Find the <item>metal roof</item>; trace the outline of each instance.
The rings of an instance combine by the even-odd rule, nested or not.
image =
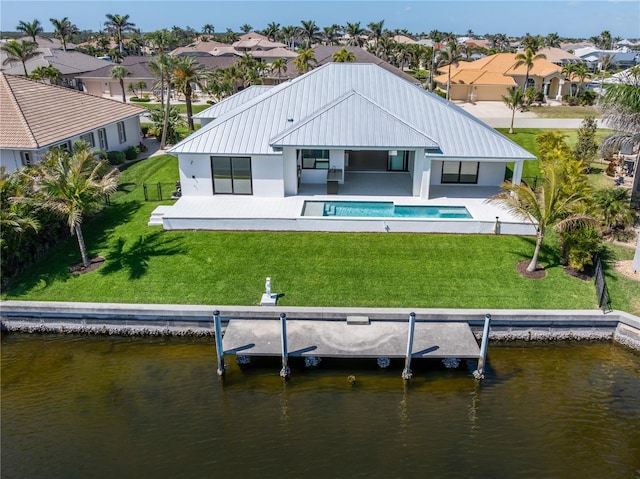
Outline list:
[[[273,85],[252,85],[231,96],[226,98],[197,114],[193,115],[193,118],[215,118],[219,117],[223,114],[236,108],[240,105],[271,89]]]
[[[437,148],[437,144],[425,134],[419,131],[396,116],[380,107],[359,93],[352,90],[304,120],[269,141],[272,146],[292,146],[305,145],[310,147],[339,148]],[[359,111],[362,118],[355,125],[350,124],[350,111]]]
[[[214,120],[169,150],[173,154],[186,153],[240,155],[277,154],[270,143],[291,127],[290,118],[295,125],[319,112],[328,105],[353,90],[368,101],[359,101],[356,108],[344,110],[344,141],[354,143],[363,132],[362,124],[368,121],[366,116],[372,104],[378,108],[378,118],[382,116],[379,110],[384,110],[390,114],[385,121],[375,124],[375,133],[383,136],[385,129],[393,127],[398,119],[414,130],[434,141],[439,148],[439,153],[428,153],[438,156],[481,159],[534,159],[531,154],[461,108],[406,81],[373,64],[329,63],[288,82],[275,86],[271,90],[248,101]],[[317,142],[328,145],[332,142],[331,133],[336,127],[328,128],[318,121]],[[322,127],[327,133],[323,139]],[[400,148],[399,144],[387,146]]]

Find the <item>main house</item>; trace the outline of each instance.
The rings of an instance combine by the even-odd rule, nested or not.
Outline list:
[[[491,187],[495,189],[504,181],[508,164],[513,164],[513,182],[521,182],[524,161],[536,159],[530,153],[460,108],[374,64],[328,63],[286,83],[239,94],[242,101],[226,100],[232,108],[212,107],[208,123],[206,111],[199,115],[204,120],[202,128],[168,150],[178,157],[182,199],[233,195],[269,198],[280,198],[298,195],[308,186],[326,187],[329,193],[339,193],[360,173],[378,173],[378,178],[406,178],[405,196],[428,200],[434,187],[447,186],[455,194],[465,197],[476,188]]]
[[[75,142],[82,140],[88,143],[93,150],[123,150],[130,146],[138,146],[141,141],[140,117],[146,110],[137,106],[92,96],[72,89],[50,85],[16,76],[0,73],[0,164],[9,172],[39,161],[51,148],[60,147],[70,149]]]

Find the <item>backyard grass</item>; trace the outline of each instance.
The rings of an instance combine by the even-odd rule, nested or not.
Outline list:
[[[164,231],[159,227],[146,227],[152,210],[160,203],[144,201],[140,184],[173,181],[177,174],[177,159],[168,154],[135,163],[122,172],[121,190],[113,197],[111,206],[84,226],[85,238],[91,255],[105,256],[106,262],[97,270],[81,276],[70,275],[67,268],[80,258],[75,238],[66,239],[41,261],[12,282],[2,293],[2,299],[229,305],[250,305],[258,303],[267,276],[271,277],[273,292],[285,294],[279,300],[280,305],[317,306],[422,307],[461,308],[559,308],[597,308],[593,281],[586,282],[565,274],[560,266],[556,239],[551,236],[542,251],[541,262],[547,268],[547,277],[540,280],[523,279],[516,271],[515,263],[531,257],[535,240],[530,237],[477,235],[263,232]],[[607,250],[607,275],[614,308],[640,314],[640,305],[629,298],[640,298],[640,283],[619,276],[611,266],[616,258],[626,259],[631,254],[628,249],[615,247]]]
[[[196,114],[210,107],[212,105],[206,104],[192,104],[192,113]],[[183,102],[179,102],[175,103],[171,103],[171,106],[177,108],[180,114],[186,114],[186,104]],[[162,106],[158,103],[134,103],[137,105],[148,109],[159,108]]]
[[[534,106],[529,109],[539,118],[562,119],[567,119],[584,118],[588,116],[600,117],[600,113],[594,107],[590,106],[539,106],[541,107]]]

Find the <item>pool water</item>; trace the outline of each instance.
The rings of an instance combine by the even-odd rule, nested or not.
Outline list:
[[[473,218],[464,206],[436,206],[414,205],[402,206],[396,205],[392,202],[348,201],[305,201],[302,212],[302,216],[313,216],[360,217],[411,218],[458,219]]]

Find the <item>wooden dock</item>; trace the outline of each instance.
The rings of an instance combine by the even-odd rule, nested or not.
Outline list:
[[[297,320],[286,320],[287,355],[291,357],[308,356],[334,358],[405,358],[407,353],[407,340],[409,323],[401,321],[373,321],[360,324],[343,320]],[[480,349],[469,325],[465,322],[429,322],[417,321],[415,325],[411,358],[442,359],[446,358],[475,359],[480,358]],[[234,319],[229,321],[223,340],[224,355],[261,356],[278,356],[282,355],[281,330],[281,321],[273,319],[256,320],[252,319]]]

